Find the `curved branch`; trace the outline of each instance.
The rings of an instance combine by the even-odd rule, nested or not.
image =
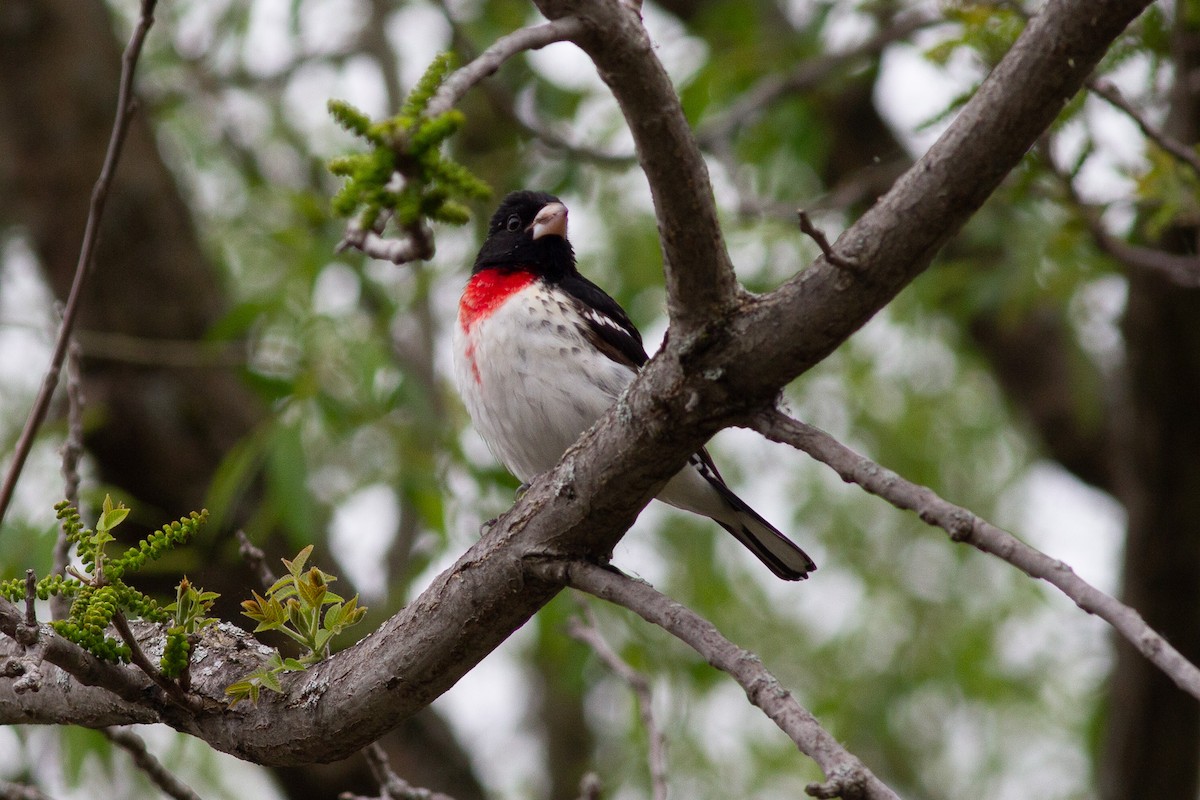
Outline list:
[[[452,110],[471,88],[496,72],[507,60],[524,51],[540,49],[550,44],[573,39],[582,33],[583,27],[580,21],[568,16],[543,24],[521,29],[501,37],[468,64],[452,73],[443,83],[427,107],[427,114],[432,117]]]
[[[600,75],[616,98],[633,136],[641,165],[649,181],[663,252],[669,315],[677,336],[686,337],[733,307],[739,290],[718,221],[712,188],[705,162],[683,112],[680,101],[635,8],[622,3],[587,0],[535,0],[541,12],[551,19],[579,18],[583,31],[571,39],[592,58]]]
[[[820,797],[861,798],[865,800],[898,800],[898,796],[863,765],[861,761],[843,748],[836,737],[823,729],[812,714],[797,701],[762,664],[756,655],[732,643],[708,620],[660,593],[647,583],[635,580],[617,571],[582,562],[540,564],[536,569],[548,579],[556,578],[570,586],[631,610],[647,621],[659,626],[694,649],[713,666],[729,674],[745,691],[750,702],[762,710],[800,749],[820,766],[829,780],[824,784],[808,787],[809,794]]]
[[[1150,123],[1146,116],[1124,96],[1116,86],[1109,81],[1101,79],[1094,79],[1087,82],[1088,89],[1128,116],[1138,127],[1145,136],[1181,163],[1189,166],[1196,175],[1200,177],[1200,158],[1195,149],[1187,146]]]
[[[199,795],[160,762],[147,748],[143,739],[131,730],[113,727],[101,729],[101,733],[113,743],[128,752],[135,766],[166,795],[177,800],[200,800]]]
[[[649,680],[621,657],[604,638],[590,609],[584,606],[586,621],[575,618],[569,619],[567,631],[568,635],[590,648],[605,666],[628,686],[634,695],[640,719],[648,740],[648,760],[652,800],[666,800],[668,793],[668,772],[665,754],[666,742],[653,710],[653,696]]]
[[[847,482],[854,483],[901,509],[915,511],[924,523],[944,529],[954,541],[963,542],[1010,563],[1031,577],[1047,581],[1065,594],[1081,609],[1104,619],[1188,694],[1200,700],[1200,670],[1185,658],[1160,635],[1148,626],[1136,611],[1094,587],[1077,575],[1070,566],[1039,551],[966,509],[946,501],[930,489],[913,483],[851,450],[820,430],[773,410],[755,417],[754,427],[768,439],[793,446],[832,468]]]
[[[443,83],[426,108],[426,115],[432,118],[451,110],[472,87],[496,72],[505,61],[522,52],[572,38],[580,33],[582,27],[575,19],[565,18],[548,23],[521,29],[500,38],[468,64],[452,73]],[[370,257],[391,262],[397,265],[432,258],[435,252],[435,243],[432,231],[421,221],[406,226],[403,238],[383,238],[377,231],[364,229],[353,219],[347,226],[342,240],[337,247],[338,252],[351,247]]]

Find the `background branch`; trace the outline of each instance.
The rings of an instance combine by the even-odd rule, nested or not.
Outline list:
[[[179,800],[200,800],[199,796],[160,762],[146,747],[144,740],[130,729],[110,728],[100,728],[101,734],[129,754],[135,766],[145,774],[149,780],[169,797]]]
[[[78,261],[49,366],[15,449],[9,469],[0,488],[0,523],[2,523],[12,498],[15,487],[50,405],[67,351],[73,326],[79,311],[84,281],[92,266],[101,221],[112,182],[131,120],[137,106],[133,91],[133,78],[145,39],[154,20],[154,11],[157,0],[142,0],[139,17],[123,57],[117,108],[107,152],[93,191]]]
[[[1077,575],[1070,566],[1039,551],[967,510],[943,499],[929,488],[915,484],[844,446],[823,431],[773,410],[759,415],[754,421],[754,428],[773,441],[791,445],[834,469],[845,481],[856,484],[903,510],[915,511],[924,523],[944,529],[954,541],[962,542],[999,557],[1032,577],[1047,581],[1065,594],[1083,610],[1103,618],[1188,694],[1200,700],[1200,670],[1185,658],[1160,635],[1149,627],[1136,611],[1097,589]]]
[[[668,789],[668,777],[665,754],[665,739],[653,713],[653,696],[648,679],[619,656],[601,634],[595,616],[585,604],[581,609],[584,620],[574,617],[569,620],[567,632],[573,638],[590,647],[603,664],[630,687],[634,694],[640,718],[648,739],[648,760],[653,800],[666,800]]]
[[[758,707],[807,755],[819,765],[828,778],[824,784],[808,787],[812,796],[898,800],[898,796],[872,773],[816,721],[761,663],[761,659],[727,640],[711,622],[660,593],[648,584],[632,579],[616,570],[582,562],[540,564],[537,569],[548,577],[556,576],[570,586],[631,610],[647,621],[662,628],[694,649],[713,666],[725,672],[741,685],[751,703]]]

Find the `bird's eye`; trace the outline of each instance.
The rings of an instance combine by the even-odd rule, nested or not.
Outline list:
[[[509,217],[506,224],[507,231],[517,231],[521,226],[521,222],[520,217],[514,214]]]

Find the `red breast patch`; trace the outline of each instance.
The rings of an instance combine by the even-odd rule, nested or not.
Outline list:
[[[481,271],[472,276],[465,288],[460,300],[459,313],[459,322],[465,331],[469,331],[479,321],[487,318],[509,298],[533,282],[534,274],[520,270],[503,270],[496,268]]]

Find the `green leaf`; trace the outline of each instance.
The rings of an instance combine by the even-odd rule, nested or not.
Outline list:
[[[122,506],[104,511],[97,523],[97,532],[107,532],[112,530],[125,520],[130,512],[129,508]]]
[[[306,563],[314,548],[311,544],[303,548],[294,559],[290,560],[286,559],[280,559],[290,574],[295,577],[299,578],[304,569]]]

